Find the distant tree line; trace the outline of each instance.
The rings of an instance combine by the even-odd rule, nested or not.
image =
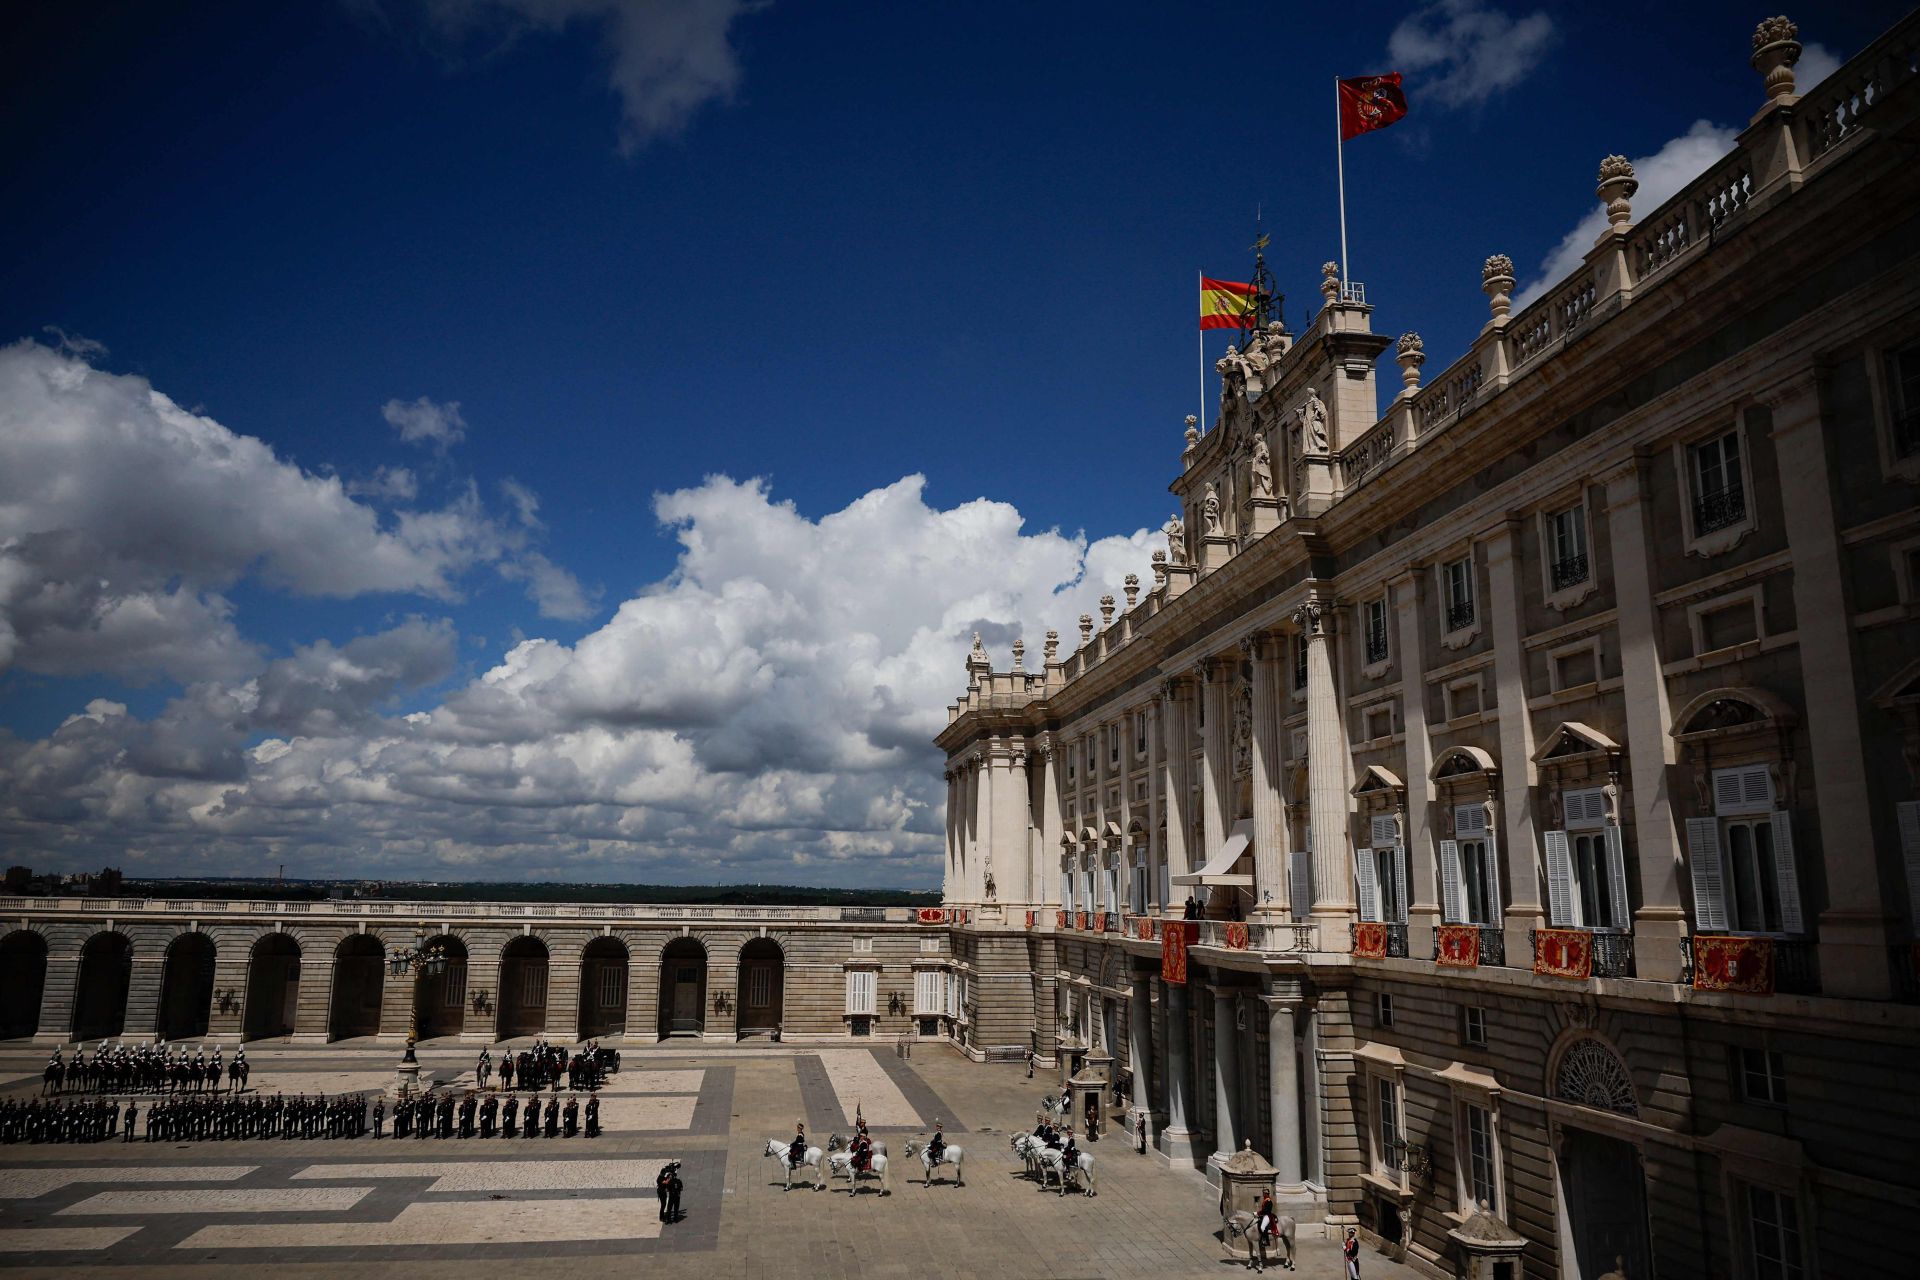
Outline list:
[[[854,889],[775,885],[676,885],[485,882],[345,881],[229,879],[124,879],[119,870],[109,869],[83,877],[35,876],[28,867],[16,866],[6,870],[6,891],[11,894],[53,896],[78,892],[94,896],[261,901],[312,901],[330,898],[404,900],[565,902],[643,905],[702,904],[756,906],[937,906],[939,892],[892,889]]]

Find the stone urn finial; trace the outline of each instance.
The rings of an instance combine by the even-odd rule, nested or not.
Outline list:
[[[1637,192],[1638,186],[1633,165],[1626,157],[1615,154],[1604,158],[1599,166],[1596,196],[1605,203],[1610,226],[1616,231],[1624,230],[1631,220],[1630,198]]]
[[[1483,290],[1489,297],[1492,316],[1496,321],[1506,319],[1511,307],[1511,292],[1515,284],[1514,267],[1511,257],[1504,254],[1495,254],[1486,258],[1483,268]]]
[[[1138,574],[1130,573],[1124,576],[1123,589],[1126,599],[1127,610],[1131,611],[1135,607],[1140,588]]]
[[[1167,557],[1164,549],[1155,549],[1151,555],[1150,566],[1154,581],[1153,588],[1156,592],[1162,589],[1166,583]]]
[[[1023,639],[1016,637],[1011,646],[1012,656],[1012,671],[1018,673],[1024,670],[1023,663],[1025,648]]]
[[[1331,304],[1337,301],[1341,286],[1340,275],[1340,264],[1328,260],[1322,265],[1323,279],[1319,287],[1327,303]]]
[[[1184,452],[1191,452],[1198,444],[1200,437],[1198,426],[1198,419],[1196,415],[1186,415],[1184,420],[1185,426],[1184,440],[1185,438]]]
[[[1417,332],[1410,331],[1401,335],[1396,344],[1396,359],[1400,367],[1405,391],[1412,392],[1418,389],[1420,381],[1420,370],[1425,361],[1423,341]]]
[[[1059,642],[1058,630],[1048,629],[1045,634],[1043,646],[1043,659],[1046,664],[1051,665],[1057,661]]]
[[[1110,593],[1103,595],[1100,599],[1099,607],[1101,615],[1101,630],[1104,631],[1111,627],[1116,607],[1115,597]]]
[[[1094,626],[1093,619],[1090,613],[1083,613],[1078,620],[1078,624],[1081,635],[1081,643],[1082,647],[1089,645]]]
[[[1776,16],[1764,20],[1757,25],[1752,38],[1752,66],[1763,75],[1763,83],[1769,102],[1775,102],[1794,95],[1796,88],[1795,66],[1802,53],[1802,46],[1797,40],[1798,26],[1785,16]]]

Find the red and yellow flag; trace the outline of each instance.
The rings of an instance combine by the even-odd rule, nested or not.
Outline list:
[[[1202,277],[1200,281],[1200,311],[1199,328],[1203,330],[1223,328],[1244,328],[1252,308],[1253,285],[1249,283],[1222,281]]]
[[[1338,82],[1340,136],[1343,141],[1392,125],[1407,114],[1408,106],[1401,85],[1401,73],[1392,73],[1343,79]]]

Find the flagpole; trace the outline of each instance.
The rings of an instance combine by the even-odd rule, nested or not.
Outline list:
[[[1204,345],[1204,328],[1197,332],[1198,342],[1198,400],[1199,412],[1197,420],[1200,429],[1205,431],[1206,387]],[[1204,271],[1196,272],[1202,299],[1204,300]]]
[[[1347,233],[1345,207],[1343,142],[1340,118],[1340,82],[1337,75],[1335,79],[1336,97],[1336,149],[1338,178],[1341,255],[1341,276],[1343,288],[1350,275],[1348,267]]]

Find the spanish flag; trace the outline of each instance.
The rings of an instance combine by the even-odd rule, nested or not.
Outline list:
[[[1200,309],[1199,328],[1203,330],[1223,328],[1245,328],[1252,310],[1252,297],[1254,290],[1252,284],[1214,280],[1202,276],[1200,280]]]

